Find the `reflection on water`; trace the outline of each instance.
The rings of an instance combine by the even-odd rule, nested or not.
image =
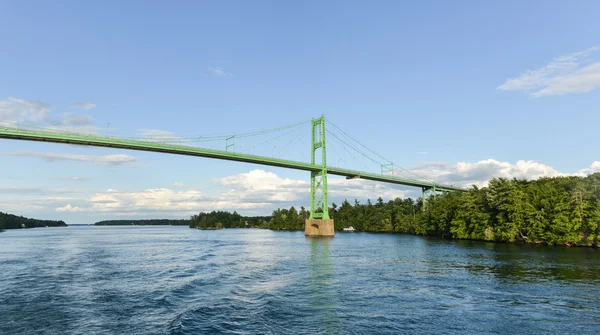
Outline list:
[[[332,271],[330,255],[330,242],[331,238],[326,237],[322,238],[307,238],[308,243],[310,243],[311,250],[310,255],[310,267],[309,290],[310,288],[309,302],[311,309],[314,310],[318,321],[322,324],[328,333],[333,333],[339,329],[339,320],[336,313],[336,301],[334,293],[334,289],[331,284],[333,275]]]
[[[600,269],[597,265],[599,251],[591,248],[572,248],[496,243],[473,241],[453,241],[452,244],[460,248],[467,260],[464,264],[464,268],[476,274],[492,276],[498,280],[513,281],[569,280],[585,280],[596,281],[600,280]]]
[[[466,241],[449,241],[412,236],[362,233],[339,234],[333,239],[305,239],[303,233],[244,229],[201,231],[184,227],[80,227],[35,229],[3,232],[0,236],[0,334],[387,334],[410,333],[438,334],[455,333],[488,334],[595,333],[600,327],[600,250],[541,247]]]

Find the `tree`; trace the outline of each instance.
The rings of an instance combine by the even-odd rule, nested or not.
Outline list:
[[[523,234],[522,228],[527,218],[527,212],[525,206],[527,200],[522,189],[517,187],[517,181],[504,178],[495,178],[490,181],[488,189],[487,196],[492,211],[493,219],[495,219],[495,232],[496,240],[508,242],[513,242],[518,239],[525,242],[529,238]]]
[[[355,198],[353,205],[345,199],[339,208],[333,203],[331,211],[336,230],[351,226],[360,231],[405,233],[436,236],[442,238],[470,239],[492,241],[573,245],[598,245],[600,238],[600,172],[583,178],[571,177],[542,178],[534,181],[500,178],[491,180],[488,187],[479,188],[474,187],[466,192],[457,192],[431,195],[426,201],[426,207],[423,199],[396,199],[385,203],[380,196],[374,204],[369,200],[363,205]],[[273,212],[270,229],[299,229],[304,211],[303,206],[298,214],[293,207],[289,209],[279,209]]]
[[[485,212],[483,205],[484,198],[481,196],[482,192],[476,187],[471,190],[461,195],[456,215],[451,225],[450,231],[453,238],[463,239],[489,240],[494,238],[489,234],[490,225],[489,227],[489,214]]]
[[[209,213],[201,213],[191,216],[189,222],[189,228],[196,228],[204,229],[215,228],[241,228],[262,227],[266,228],[268,220],[271,218],[267,216],[248,217],[242,216],[236,212],[231,213],[223,211],[213,211]]]
[[[600,241],[600,199],[598,199],[590,212],[590,216],[586,224],[585,228],[588,233],[588,238],[589,244],[594,245],[598,245]]]
[[[289,210],[286,219],[286,229],[292,230],[296,230],[300,229],[299,218],[298,213],[294,207],[292,206]]]

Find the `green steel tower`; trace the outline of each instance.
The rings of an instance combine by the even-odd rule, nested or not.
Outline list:
[[[311,164],[320,166],[321,167],[320,171],[311,171],[310,190],[310,196],[311,200],[310,209],[310,219],[322,219],[326,220],[330,219],[328,211],[328,195],[327,176],[326,153],[325,117],[324,116],[312,120],[311,155]],[[317,163],[317,149],[321,149],[321,159],[319,163]]]

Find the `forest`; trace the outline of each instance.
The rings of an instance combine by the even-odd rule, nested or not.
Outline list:
[[[224,211],[213,211],[209,213],[200,213],[191,217],[189,223],[189,228],[210,229],[235,228],[267,228],[270,220],[270,216],[257,216],[253,217],[243,216],[235,212],[231,213]]]
[[[584,177],[571,176],[565,177],[543,178],[531,181],[500,178],[492,179],[487,187],[480,188],[474,187],[465,192],[456,192],[432,195],[423,203],[422,199],[397,199],[385,202],[380,198],[373,204],[370,200],[364,205],[355,200],[353,204],[345,201],[339,206],[332,204],[329,215],[334,219],[336,231],[351,226],[360,231],[397,233],[435,236],[440,238],[477,240],[575,246],[597,246],[600,242],[600,172]],[[299,212],[293,207],[289,209],[274,210],[269,228],[275,229],[300,230],[308,213],[302,206]]]
[[[0,229],[16,229],[25,228],[48,227],[66,227],[67,225],[64,221],[44,220],[33,219],[0,212]]]
[[[140,220],[108,220],[96,222],[94,225],[99,226],[112,226],[133,225],[181,225],[186,226],[184,225],[189,225],[190,221],[185,219],[142,219]]]

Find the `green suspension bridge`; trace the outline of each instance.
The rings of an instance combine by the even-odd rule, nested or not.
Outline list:
[[[134,150],[192,156],[250,163],[306,171],[310,172],[310,219],[329,219],[328,206],[328,188],[327,175],[343,176],[349,179],[362,179],[380,182],[421,188],[424,198],[426,192],[443,192],[462,191],[462,189],[451,186],[438,184],[400,167],[360,143],[324,117],[320,117],[312,120],[278,128],[225,136],[207,136],[191,138],[183,138],[168,136],[127,137],[92,134],[85,134],[69,131],[59,127],[37,127],[0,121],[0,138],[27,141],[36,141]],[[328,150],[332,143],[325,140],[329,136],[342,147],[332,147],[339,163],[345,163],[357,157],[365,159],[372,165],[376,166],[380,170],[361,168],[352,168],[328,165]],[[284,143],[282,137],[304,127],[309,126],[310,132],[305,129],[297,138],[279,148],[278,153],[292,152],[294,148],[301,153],[310,153],[310,160],[302,161],[274,156],[278,145]],[[241,145],[246,139],[264,136],[270,134],[279,134],[275,137],[246,148]],[[264,144],[272,148],[271,153],[256,154],[254,150]],[[310,134],[310,143],[303,144],[304,152],[296,146]],[[209,148],[211,143],[221,147]],[[310,146],[310,151],[304,150]],[[347,160],[348,155],[353,158]]]

